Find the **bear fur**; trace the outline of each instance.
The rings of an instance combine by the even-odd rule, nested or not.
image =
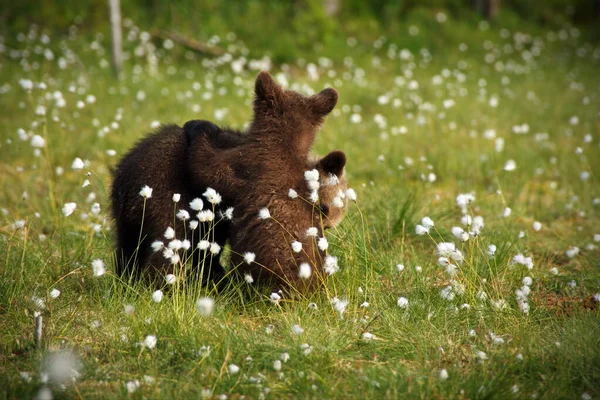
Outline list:
[[[334,226],[341,221],[346,207],[344,169],[346,159],[342,152],[333,152],[318,161],[308,155],[323,118],[336,106],[337,94],[333,89],[326,89],[316,95],[307,97],[291,91],[284,91],[266,72],[258,74],[255,86],[254,119],[246,133],[221,128],[207,121],[190,121],[182,128],[169,124],[138,143],[116,166],[111,196],[117,234],[116,266],[117,274],[137,277],[143,272],[159,277],[174,271],[174,263],[166,244],[153,249],[153,241],[164,240],[163,235],[168,226],[173,228],[177,239],[191,241],[188,254],[192,254],[192,264],[209,279],[218,281],[225,274],[216,257],[209,252],[196,249],[202,232],[206,232],[209,223],[200,223],[198,228],[192,230],[188,221],[181,221],[174,216],[180,208],[195,214],[188,206],[192,200],[199,198],[210,187],[223,196],[222,201],[214,206],[203,197],[204,210],[216,211],[209,240],[222,247],[229,239],[232,251],[232,260],[240,271],[262,281],[272,278],[277,285],[303,289],[314,287],[319,278],[324,255],[317,245],[316,238],[307,238],[306,229],[316,227],[318,237],[323,236],[322,229]],[[319,186],[317,191],[308,187],[304,173],[313,169],[319,171]],[[298,267],[305,261],[314,272],[309,279],[298,278]],[[153,187],[152,197],[144,201],[139,193],[144,184]],[[258,220],[259,209],[267,207],[273,218]],[[303,244],[302,252],[293,253],[290,245],[295,239]],[[249,264],[243,261],[245,252],[255,253],[256,260]],[[289,189],[294,189],[300,197],[294,199],[288,197]],[[177,204],[172,201],[173,193],[179,193],[182,197]],[[229,221],[232,212],[224,212],[233,207],[233,219]]]

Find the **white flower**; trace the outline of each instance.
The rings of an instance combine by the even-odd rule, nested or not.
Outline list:
[[[578,247],[573,246],[568,249],[567,249],[565,253],[568,256],[566,257],[572,258],[578,255],[580,250]]]
[[[309,264],[307,263],[301,263],[299,267],[299,271],[298,276],[303,279],[307,279],[311,276],[312,272],[312,270]]]
[[[197,246],[199,250],[203,250],[204,251],[208,249],[209,249],[210,245],[211,245],[209,241],[205,240],[200,240]]]
[[[397,301],[398,308],[399,307],[403,309],[407,309],[409,304],[409,300],[404,297],[399,297]]]
[[[327,239],[324,237],[320,237],[318,241],[318,247],[323,251],[327,250],[327,249],[329,245]]]
[[[280,355],[281,362],[282,360],[284,363],[288,361],[290,358],[289,354],[286,352],[285,352]]]
[[[505,207],[504,211],[503,212],[503,217],[507,218],[508,217],[511,215],[512,211],[513,210],[509,207]]]
[[[172,239],[168,244],[168,248],[169,248],[175,251],[179,250],[182,246],[182,242],[181,241],[177,239]]]
[[[157,341],[157,337],[153,335],[147,335],[144,340],[142,344],[145,347],[149,349],[153,349],[156,347]]]
[[[318,229],[315,227],[309,227],[306,232],[306,236],[311,237],[317,237],[318,233]]]
[[[337,257],[333,256],[326,256],[325,258],[325,262],[324,271],[329,275],[331,275],[339,271],[338,261]]]
[[[171,264],[175,265],[179,263],[181,260],[181,259],[179,255],[180,254],[174,253],[170,260]]]
[[[133,381],[128,381],[126,384],[126,388],[128,393],[133,393],[140,387],[140,383],[139,380],[131,380]]]
[[[309,196],[309,200],[314,203],[316,203],[319,199],[318,191],[316,190],[312,190]]]
[[[532,269],[534,265],[531,257],[526,257],[522,254],[520,253],[516,255],[515,255],[510,263],[515,264],[520,264],[525,266],[528,270]]]
[[[444,381],[448,379],[449,375],[446,369],[441,369],[439,373],[439,376],[442,381]]]
[[[190,219],[190,215],[188,211],[182,209],[178,211],[178,212],[176,215],[177,218],[183,221]]]
[[[479,360],[483,361],[488,359],[488,357],[486,353],[482,351],[478,351],[476,352],[476,356]]]
[[[271,302],[276,304],[281,300],[281,296],[277,293],[274,292],[270,294],[270,300]]]
[[[494,257],[496,250],[497,250],[497,246],[493,244],[488,245],[487,254],[490,258]]]
[[[421,236],[426,234],[429,233],[429,229],[419,224],[417,225],[415,230],[416,234]]]
[[[199,212],[198,211],[197,217],[200,222],[209,222],[214,220],[214,213],[210,210],[206,209],[208,210],[203,210]]]
[[[292,250],[297,253],[301,251],[302,249],[302,243],[298,241],[295,241],[291,243]]]
[[[468,240],[469,238],[469,234],[466,232],[460,227],[453,227],[451,231],[454,236],[459,240],[463,241],[463,242]]]
[[[172,201],[175,203],[178,203],[179,202],[181,198],[181,194],[177,193],[174,193],[172,197]]]
[[[288,196],[289,198],[294,199],[298,197],[298,193],[293,189],[290,188],[288,192]]]
[[[362,336],[363,340],[372,340],[376,339],[376,336],[373,334],[368,332],[364,332]]]
[[[53,299],[55,299],[59,297],[61,293],[60,290],[53,288],[50,292],[50,297]]]
[[[258,214],[258,218],[261,219],[267,219],[271,216],[269,211],[267,207],[260,209]]]
[[[514,160],[510,159],[505,163],[504,170],[507,171],[514,171],[516,168],[516,163]]]
[[[255,281],[254,280],[251,274],[247,273],[245,274],[244,275],[244,279],[246,283],[251,284]]]
[[[211,315],[213,311],[214,307],[214,301],[213,299],[208,297],[204,297],[197,300],[196,305],[196,307],[201,316],[206,316],[204,317]]]
[[[168,285],[172,285],[177,281],[177,277],[173,274],[168,274],[165,276],[165,280]]]
[[[152,295],[152,299],[155,303],[159,303],[162,301],[163,297],[163,292],[160,290],[156,290]]]
[[[152,193],[153,189],[146,185],[141,189],[141,190],[139,193],[142,197],[147,199],[152,197]]]
[[[163,253],[164,258],[169,259],[171,259],[174,255],[175,254],[173,250],[167,247],[168,248],[164,248]]]
[[[343,313],[344,313],[349,302],[346,300],[341,300],[336,297],[334,297],[331,301],[331,303],[335,310],[339,313],[340,317],[342,317]]]
[[[421,225],[428,230],[433,227],[434,227],[434,221],[429,217],[427,216],[423,218],[421,222]]]
[[[229,207],[224,211],[220,212],[221,217],[225,219],[226,220],[232,220],[233,218],[233,213],[234,209],[233,207]]]
[[[402,264],[398,264],[397,263],[396,268],[398,271],[398,272],[402,272],[405,268],[406,267]]]
[[[246,252],[244,255],[244,259],[247,264],[250,264],[255,261],[255,253],[250,252]]]
[[[203,195],[210,203],[214,205],[219,204],[222,200],[221,196],[215,190],[211,188],[207,188],[207,189],[203,194]]]
[[[92,261],[93,276],[97,277],[101,276],[105,274],[105,269],[104,262],[100,259],[96,259]]]
[[[32,147],[37,148],[41,148],[45,147],[46,143],[45,139],[39,135],[34,135],[32,138],[30,143]]]
[[[331,204],[335,207],[338,208],[343,208],[344,206],[344,202],[341,196],[335,196]]]
[[[235,375],[236,374],[240,371],[240,367],[234,364],[230,364],[228,367],[228,370],[231,375]]]
[[[282,363],[281,360],[275,360],[273,363],[273,369],[276,371],[280,371],[282,367]]]
[[[312,169],[314,170],[305,171],[304,174],[305,180],[308,182],[318,182],[319,178],[319,173],[317,169]]]
[[[221,246],[215,242],[214,242],[212,243],[211,243],[209,251],[213,254],[215,255],[219,253],[221,250]]]
[[[165,232],[164,235],[165,238],[170,240],[175,238],[175,232],[173,228],[172,227],[168,227]]]
[[[533,282],[532,278],[528,276],[525,276],[522,281],[523,285],[527,286],[531,286]]]
[[[85,165],[81,158],[75,158],[75,159],[72,163],[71,168],[74,170],[79,170],[83,169]]]
[[[542,226],[541,222],[537,221],[535,221],[532,226],[534,231],[536,231],[536,232],[541,230]]]
[[[304,330],[300,325],[296,324],[297,325],[293,325],[291,329],[294,334],[299,335],[303,333],[304,331]]]
[[[550,269],[550,273],[553,275],[558,275],[559,273],[559,272],[558,268],[554,267]]]
[[[42,105],[38,105],[35,111],[36,115],[42,116],[46,115],[46,107],[45,107]]]
[[[73,202],[69,202],[64,205],[62,209],[62,213],[67,217],[71,215],[74,211],[77,205]]]
[[[199,211],[203,209],[203,203],[202,199],[198,198],[196,198],[190,202],[189,205],[191,209],[195,211]]]
[[[347,198],[352,201],[356,201],[357,200],[357,196],[355,190],[351,188],[348,188],[345,192]]]

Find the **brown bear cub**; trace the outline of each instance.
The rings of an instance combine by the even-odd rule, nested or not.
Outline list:
[[[143,140],[126,155],[116,168],[112,192],[113,212],[117,227],[117,273],[136,276],[142,272],[153,272],[159,277],[172,272],[183,260],[178,254],[192,254],[192,264],[211,280],[223,277],[223,270],[214,256],[229,239],[234,265],[246,275],[246,280],[273,280],[279,287],[303,290],[314,287],[321,277],[327,243],[322,230],[340,223],[346,208],[344,169],[346,161],[343,152],[335,151],[318,161],[309,157],[309,151],[323,119],[337,103],[337,92],[330,88],[310,97],[284,90],[275,83],[268,73],[264,72],[257,76],[255,88],[254,119],[247,133],[224,130],[207,121],[190,121],[181,128],[171,124]],[[145,200],[139,193],[145,184],[153,188],[152,197]],[[330,272],[336,267],[331,257],[326,265]],[[176,193],[180,195],[177,203],[173,197]],[[170,241],[165,246],[163,236]]]

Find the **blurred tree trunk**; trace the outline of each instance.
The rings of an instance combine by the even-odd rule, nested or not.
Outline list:
[[[494,19],[499,11],[501,4],[501,0],[474,0],[474,6],[475,10],[483,16],[488,19]]]
[[[112,60],[112,65],[115,76],[119,78],[122,62],[122,36],[121,23],[120,4],[120,0],[108,0],[110,13],[111,36],[112,42],[111,50]]]

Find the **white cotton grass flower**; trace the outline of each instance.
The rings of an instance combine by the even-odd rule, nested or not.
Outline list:
[[[228,370],[230,375],[234,375],[238,373],[240,371],[240,367],[235,364],[231,364],[228,366]]]
[[[197,300],[196,305],[197,310],[201,316],[206,317],[211,315],[214,309],[214,300],[208,297],[204,297]]]
[[[203,195],[209,202],[210,203],[214,205],[219,204],[222,200],[222,199],[221,195],[216,192],[215,190],[209,187],[203,194]]]
[[[278,293],[274,292],[270,294],[270,301],[275,304],[278,304],[281,299],[281,297]]]
[[[317,237],[318,233],[318,229],[315,227],[311,227],[307,229],[306,234],[307,237]]]
[[[294,325],[293,325],[291,329],[292,331],[295,335],[299,335],[303,333],[304,331],[304,330],[300,325],[296,324]]]
[[[503,212],[503,216],[504,218],[508,218],[512,213],[512,209],[509,207],[505,207],[505,208]]]
[[[61,293],[61,291],[55,288],[51,290],[49,294],[52,299],[55,299],[59,297]]]
[[[318,246],[320,250],[325,251],[327,250],[329,245],[328,241],[325,237],[321,237],[318,241]]]
[[[312,274],[312,270],[309,264],[307,263],[301,263],[299,267],[298,277],[300,277],[302,279],[308,279]]]
[[[290,188],[288,192],[288,197],[292,199],[294,199],[298,197],[298,194],[294,189]]]
[[[349,302],[347,299],[342,300],[336,297],[335,297],[331,300],[331,304],[335,310],[336,311],[337,311],[340,317],[341,318],[342,318],[345,311]]]
[[[511,263],[512,264],[519,264],[525,266],[528,270],[532,270],[534,266],[532,259],[532,257],[526,257],[521,253],[519,253],[512,258]]]
[[[45,358],[43,362],[42,373],[44,383],[48,383],[60,386],[75,382],[81,375],[80,371],[82,367],[80,359],[72,350],[64,349],[49,353]]]
[[[152,197],[152,195],[153,189],[146,185],[140,190],[139,194],[143,197],[143,198],[148,199]]]
[[[181,198],[181,194],[177,193],[174,193],[172,197],[172,201],[175,203],[178,203],[179,202]]]
[[[265,208],[260,209],[258,214],[258,218],[263,220],[267,219],[271,217],[270,210],[269,212],[268,208],[264,207]]]
[[[244,261],[248,264],[250,264],[254,262],[256,257],[254,252],[246,252],[244,255]]]
[[[204,205],[203,200],[199,198],[194,198],[189,204],[190,208],[195,211],[200,211],[202,210]]]
[[[190,215],[189,212],[183,209],[180,209],[176,215],[176,217],[180,220],[185,221],[190,219]]]
[[[404,297],[399,297],[397,300],[397,306],[402,309],[407,309],[409,305],[409,300]]]
[[[516,170],[517,166],[515,161],[511,159],[508,159],[504,166],[504,170],[510,172]]]
[[[451,231],[455,238],[463,242],[464,242],[468,241],[469,237],[469,234],[462,229],[461,227],[455,227],[457,226],[453,227]]]
[[[396,268],[398,272],[400,272],[404,271],[405,267],[404,265],[399,263],[400,264],[396,264]]]
[[[319,171],[316,169],[311,169],[313,170],[305,171],[304,174],[305,180],[308,182],[317,182],[318,184],[319,178]]]
[[[168,248],[172,249],[174,251],[181,249],[182,245],[182,241],[177,239],[172,239],[168,244]]]
[[[177,277],[173,274],[167,274],[165,277],[166,284],[171,285],[175,284],[177,280]]]
[[[375,340],[376,338],[377,337],[373,334],[369,332],[364,332],[362,335],[362,339],[366,341]]]
[[[180,254],[174,253],[170,260],[170,263],[173,265],[179,264],[181,260],[181,259],[179,255]]]
[[[31,140],[30,143],[32,147],[37,148],[41,148],[45,147],[46,143],[45,139],[42,136],[38,135],[34,135]]]
[[[497,250],[497,246],[493,244],[490,244],[487,249],[487,252],[486,252],[489,257],[492,258],[494,257]]]
[[[325,257],[324,270],[328,275],[332,275],[340,270],[339,269],[338,261],[337,257],[329,255]]]
[[[157,343],[157,337],[154,335],[147,335],[142,343],[142,346],[149,349],[153,349],[156,347]]]
[[[564,252],[566,253],[567,257],[572,258],[578,255],[580,251],[580,250],[578,247],[572,246]]]
[[[200,240],[198,243],[197,248],[200,250],[205,251],[209,249],[211,244],[209,241],[205,240]]]
[[[428,230],[435,226],[434,222],[430,217],[426,216],[422,218],[421,225]]]
[[[158,303],[160,303],[162,300],[164,295],[162,291],[163,290],[155,290],[157,291],[153,292],[152,297],[153,302]]]
[[[233,207],[229,207],[224,211],[220,211],[220,217],[226,220],[233,220],[233,213],[234,209]]]
[[[77,158],[76,157],[72,163],[71,168],[71,169],[76,170],[82,170],[85,166],[85,165],[82,159],[78,157]]]
[[[273,363],[273,369],[276,371],[281,371],[282,367],[282,361],[280,360],[275,360]]]
[[[126,382],[125,386],[128,393],[134,393],[139,388],[141,384],[140,384],[139,380],[134,380]]]
[[[538,221],[535,221],[532,226],[533,230],[537,232],[541,230],[542,228],[542,223]]]
[[[168,227],[165,231],[164,236],[165,238],[170,240],[175,238],[175,232],[173,228],[172,227]]]
[[[554,267],[553,266],[550,270],[550,273],[553,275],[558,275],[559,273],[559,272],[558,268]]]
[[[357,195],[353,188],[347,188],[345,192],[347,198],[352,201],[356,202],[357,198]]]
[[[291,243],[292,250],[296,253],[299,253],[302,249],[302,243],[298,241],[295,241]]]
[[[415,233],[420,236],[421,236],[425,235],[429,233],[429,229],[419,224],[417,224],[415,229]]]
[[[247,273],[244,274],[244,279],[247,284],[252,284],[254,281],[254,279],[251,274]]]
[[[71,215],[74,211],[76,209],[77,205],[75,202],[67,202],[69,203],[65,203],[62,209],[62,213],[67,217]]]
[[[339,196],[334,197],[331,204],[333,207],[339,208],[343,208],[345,204],[341,196],[337,195]]]
[[[218,243],[214,242],[210,244],[210,246],[209,251],[214,255],[219,254],[221,250],[221,247]]]
[[[202,210],[197,213],[197,217],[200,222],[210,222],[214,220],[214,212],[208,209],[206,210]]]
[[[319,201],[319,195],[317,190],[312,190],[309,196],[309,200],[313,203],[315,203]]]
[[[444,381],[448,379],[449,377],[449,375],[446,369],[441,369],[439,373],[440,380]]]
[[[93,274],[95,277],[99,277],[105,274],[105,266],[103,260],[99,259],[94,259],[96,260],[93,260],[91,265],[92,265]]]

